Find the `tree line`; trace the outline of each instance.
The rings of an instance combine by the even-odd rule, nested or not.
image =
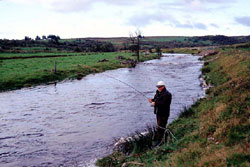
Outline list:
[[[22,40],[6,40],[8,39],[1,40],[0,38],[0,47],[2,52],[6,51],[7,52],[14,52],[18,53],[20,48],[23,47],[41,47],[45,48],[45,51],[50,50],[54,48],[58,50],[61,50],[73,52],[111,52],[115,51],[115,47],[114,46],[111,42],[107,42],[92,40],[83,40],[79,39],[71,40],[60,40],[62,39],[58,36],[54,35],[49,35],[47,37],[43,36],[41,39],[38,35],[35,39],[33,39],[27,36]]]

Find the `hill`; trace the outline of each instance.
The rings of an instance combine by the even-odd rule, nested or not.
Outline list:
[[[214,36],[196,36],[192,37],[184,36],[147,36],[143,37],[141,43],[142,49],[151,49],[155,48],[159,46],[161,48],[171,48],[192,47],[213,46],[225,45],[229,45],[250,42],[250,36],[231,36],[218,35]],[[100,41],[105,42],[111,42],[115,47],[120,49],[124,49],[128,48],[129,40],[129,38],[123,37],[118,37],[116,38],[82,38],[84,39]]]
[[[131,44],[128,37],[106,38],[85,38],[69,39],[51,38],[35,40],[26,37],[25,40],[10,40],[4,39],[0,40],[0,52],[23,53],[31,52],[33,53],[42,52],[40,51],[47,52],[59,51],[64,52],[111,52],[121,50],[128,50]],[[194,47],[212,46],[229,45],[250,42],[250,36],[234,36],[230,37],[221,35],[217,35],[215,36],[198,36],[194,37],[180,36],[153,36],[143,37],[141,40],[141,49],[150,51],[155,48],[159,47],[163,49],[171,48]]]

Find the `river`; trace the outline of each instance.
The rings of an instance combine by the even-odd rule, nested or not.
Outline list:
[[[178,115],[184,106],[189,106],[200,97],[204,96],[204,92],[200,85],[200,70],[203,63],[198,60],[199,57],[185,54],[164,54],[162,58],[141,63],[134,68],[125,68],[107,71],[102,73],[88,75],[81,80],[66,81],[55,84],[36,86],[34,87],[0,93],[0,166],[3,167],[37,166],[42,167],[53,166],[84,166],[91,165],[95,159],[106,155],[112,151],[110,146],[114,141],[113,139],[128,135],[132,133],[136,130],[140,130],[146,127],[146,125],[155,123],[155,116],[152,108],[145,97],[121,82],[129,84],[147,96],[152,98],[156,90],[155,84],[162,79],[166,84],[166,88],[173,94],[169,123],[178,117]]]

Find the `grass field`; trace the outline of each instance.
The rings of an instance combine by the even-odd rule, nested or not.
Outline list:
[[[166,42],[175,41],[184,42],[189,41],[187,40],[192,38],[190,37],[178,36],[174,36],[162,37],[158,36],[160,37],[147,37],[142,40],[145,41],[149,41],[162,42]]]
[[[198,54],[199,53],[199,49],[195,48],[171,48],[167,49],[162,49],[162,52],[165,53],[181,53],[194,54]]]
[[[174,134],[178,141],[173,143],[163,145],[158,148],[152,149],[149,148],[145,151],[132,154],[127,156],[120,152],[116,152],[98,161],[96,165],[103,166],[122,166],[126,163],[126,166],[138,166],[134,164],[149,167],[155,166],[160,167],[170,166],[173,167],[190,167],[194,166],[201,167],[207,166],[220,167],[224,166],[233,167],[246,167],[250,166],[250,154],[249,150],[250,134],[250,123],[249,119],[250,115],[250,67],[250,50],[245,48],[222,48],[218,54],[212,56],[208,56],[204,58],[205,63],[202,71],[207,82],[214,86],[207,91],[207,97],[199,100],[187,110],[182,113],[179,118],[169,125],[168,127]]]
[[[127,59],[136,59],[131,53],[127,53],[113,52],[111,53],[94,53],[90,54],[82,53],[63,53],[71,56],[64,57],[42,58],[15,59],[7,60],[0,60],[0,89],[1,91],[19,88],[43,83],[47,83],[51,81],[62,80],[68,78],[81,78],[86,75],[92,73],[100,72],[106,70],[124,67],[130,67],[130,64],[121,64],[120,62],[125,60],[120,60],[116,57],[121,56]],[[8,54],[4,53],[0,55],[0,57],[5,57],[28,56],[41,55],[46,57],[46,55],[62,55],[62,53],[53,53],[49,54],[48,53],[26,54]],[[158,57],[155,55],[150,55],[146,56],[141,56],[141,61],[152,59]],[[56,74],[53,73],[54,65],[56,61]],[[107,60],[104,62],[98,62],[104,59]]]
[[[71,52],[67,52],[63,51],[65,52],[54,52],[50,53],[46,52],[28,53],[0,53],[0,59],[3,58],[8,58],[23,57],[33,57],[40,56],[44,57],[49,56],[59,56],[63,55],[72,56],[84,56],[88,54],[92,54],[90,53],[83,53]]]

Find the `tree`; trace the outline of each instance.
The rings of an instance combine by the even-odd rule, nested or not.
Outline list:
[[[102,44],[101,47],[101,51],[104,52],[114,52],[115,50],[115,49],[114,45],[110,42],[106,42]]]
[[[161,48],[158,46],[156,48],[157,55],[160,57],[162,54]]]
[[[42,39],[38,36],[36,36],[35,40],[37,41]]]
[[[27,41],[31,41],[33,39],[29,38],[31,37],[25,36],[24,40]]]
[[[46,40],[47,38],[44,34],[42,37],[43,40]]]
[[[60,37],[55,35],[48,35],[48,37],[46,37],[52,41],[52,43],[58,44],[60,39]]]
[[[139,63],[140,57],[139,58],[140,51],[141,39],[143,38],[141,34],[141,31],[140,30],[136,30],[134,33],[130,33],[129,36],[130,36],[129,38],[132,44],[130,47],[131,50],[136,52],[137,60]]]

